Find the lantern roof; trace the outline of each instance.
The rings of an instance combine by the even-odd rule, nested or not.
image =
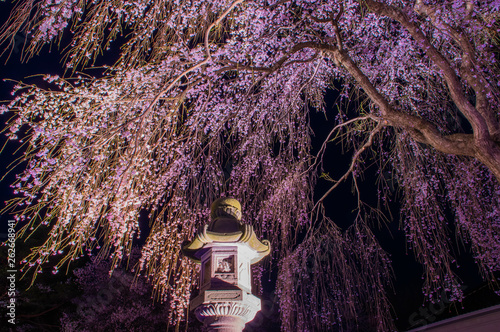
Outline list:
[[[241,212],[241,205],[235,198],[222,198],[215,201],[211,207],[211,222],[207,225],[203,225],[198,231],[194,239],[183,246],[182,250],[185,255],[194,261],[199,263],[205,247],[209,244],[226,244],[237,243],[246,244],[255,254],[251,261],[251,265],[259,261],[270,253],[270,244],[268,240],[261,241],[257,238],[252,225],[241,222],[242,213]]]

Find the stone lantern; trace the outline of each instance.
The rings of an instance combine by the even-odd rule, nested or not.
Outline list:
[[[194,240],[183,246],[182,251],[189,258],[201,264],[200,285],[200,294],[190,302],[190,309],[194,311],[196,316],[204,325],[207,331],[241,332],[247,322],[253,320],[256,314],[261,308],[261,300],[251,293],[251,265],[258,262],[270,252],[270,245],[268,240],[259,241],[251,225],[241,222],[241,205],[237,200],[230,198],[220,198],[213,203],[211,209],[211,222],[201,227],[195,236]]]

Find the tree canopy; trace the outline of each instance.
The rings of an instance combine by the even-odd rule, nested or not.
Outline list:
[[[26,234],[38,227],[49,227],[49,238],[26,258],[26,265],[36,270],[52,255],[62,255],[54,271],[80,255],[95,253],[113,259],[112,269],[131,253],[133,239],[141,237],[139,214],[148,214],[150,228],[136,269],[153,283],[156,296],[169,304],[172,323],[183,319],[197,273],[194,265],[180,255],[181,244],[208,220],[210,203],[221,196],[233,196],[242,202],[245,221],[252,223],[259,235],[270,240],[274,249],[271,264],[278,269],[278,291],[283,330],[349,328],[363,312],[374,329],[385,331],[393,328],[386,291],[391,279],[390,261],[372,231],[389,199],[401,200],[401,224],[413,253],[424,268],[424,293],[431,301],[444,291],[453,298],[461,298],[460,282],[453,271],[455,259],[449,246],[454,233],[470,245],[483,277],[493,282],[500,267],[500,84],[499,55],[500,3],[496,0],[401,1],[396,0],[162,1],[21,0],[0,32],[0,41],[8,45],[21,30],[31,37],[24,54],[32,57],[49,44],[65,46],[66,77],[45,76],[52,89],[19,83],[14,100],[0,110],[15,113],[6,132],[10,139],[25,141],[25,169],[14,186],[19,197],[10,204]],[[358,211],[347,230],[325,216],[324,197],[344,181],[351,181],[358,197]],[[330,180],[332,188],[316,201],[312,193],[322,171],[325,147],[331,141],[341,141],[353,156],[342,177]],[[324,96],[328,89],[340,87],[341,95],[334,127],[318,154],[311,153],[310,112],[325,112]],[[389,171],[399,191],[392,194],[383,176],[379,183],[379,206],[371,207],[361,201],[358,183],[367,167],[375,165],[381,174]],[[96,76],[90,75],[95,60],[119,45],[119,59]]]

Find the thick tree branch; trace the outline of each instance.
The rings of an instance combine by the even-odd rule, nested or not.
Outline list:
[[[447,59],[434,47],[420,29],[415,21],[410,19],[405,13],[398,8],[371,0],[364,0],[370,10],[379,15],[387,16],[397,21],[403,26],[426,53],[429,58],[440,70],[447,85],[450,96],[460,111],[468,120],[472,126],[474,139],[468,148],[466,153],[454,153],[455,149],[447,149],[460,146],[464,144],[445,144],[448,142],[440,140],[442,144],[435,145],[439,140],[434,141],[438,136],[427,128],[425,128],[427,132],[426,136],[434,147],[443,152],[461,155],[469,155],[473,156],[479,160],[489,168],[495,175],[498,181],[500,181],[500,147],[499,143],[493,139],[486,120],[482,115],[468,100],[464,92],[459,78]],[[470,149],[475,153],[470,154]]]
[[[385,125],[389,125],[407,130],[414,138],[423,143],[428,144],[440,151],[444,153],[459,155],[471,156],[475,155],[472,145],[472,135],[458,134],[444,136],[438,130],[435,125],[423,119],[416,116],[397,111],[392,107],[384,96],[378,92],[378,91],[368,78],[355,63],[345,50],[341,51],[333,45],[311,42],[306,43],[301,43],[301,47],[306,44],[310,47],[326,51],[332,53],[337,64],[343,66],[354,78],[370,98],[379,108]]]
[[[477,140],[486,141],[490,141],[490,136],[487,123],[478,111],[468,100],[463,92],[462,86],[459,78],[447,59],[433,46],[414,21],[410,19],[404,12],[395,7],[372,0],[365,0],[370,10],[377,14],[389,17],[399,22],[411,35],[420,46],[424,50],[431,60],[441,71],[446,82],[452,99],[463,115],[469,120],[474,132],[474,138]]]
[[[426,16],[430,18],[434,26],[440,29],[456,42],[460,47],[462,51],[462,55],[461,74],[473,89],[475,93],[475,107],[483,117],[487,123],[490,135],[495,141],[500,141],[500,126],[497,120],[489,102],[487,96],[497,95],[495,87],[488,83],[482,74],[480,67],[477,62],[476,54],[473,46],[470,41],[469,36],[462,30],[457,30],[441,20],[437,14],[435,8],[424,4],[421,0],[417,0],[415,6],[415,11],[421,15]],[[467,4],[468,13],[470,14],[471,8],[468,7],[472,4]]]
[[[316,53],[308,59],[298,59],[286,62],[290,57],[294,53],[307,47],[300,47],[298,48],[292,48],[292,50],[279,59],[272,67],[259,67],[248,65],[243,65],[238,63],[234,61],[227,61],[231,66],[224,67],[218,70],[218,73],[231,70],[245,70],[255,72],[259,72],[270,73],[274,72],[279,69],[296,63],[307,63],[313,61],[317,57],[318,53]]]

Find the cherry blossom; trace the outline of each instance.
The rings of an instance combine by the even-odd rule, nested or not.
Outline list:
[[[417,259],[424,266],[424,294],[433,301],[444,292],[458,299],[462,297],[450,245],[452,223],[462,239],[469,242],[484,279],[494,281],[494,272],[499,270],[500,206],[500,152],[498,40],[498,0],[407,0],[186,1],[22,1],[0,33],[0,40],[6,42],[20,29],[34,36],[26,54],[37,54],[46,43],[61,43],[63,30],[70,33],[65,77],[45,76],[50,88],[20,84],[11,102],[0,110],[15,114],[5,133],[10,139],[28,142],[22,160],[28,165],[13,186],[20,196],[10,205],[24,225],[23,234],[40,226],[51,229],[47,241],[26,258],[28,266],[38,271],[52,253],[65,252],[57,268],[85,253],[111,258],[111,272],[130,252],[134,238],[147,237],[136,269],[153,284],[156,297],[169,303],[171,322],[184,320],[191,289],[196,286],[197,268],[180,255],[181,242],[192,237],[198,227],[207,222],[209,204],[220,196],[233,196],[242,202],[246,222],[252,223],[259,235],[272,241],[273,251],[270,264],[279,270],[280,310],[285,329],[322,330],[333,324],[346,330],[360,312],[371,317],[370,326],[382,332],[393,328],[386,291],[391,279],[390,261],[371,231],[371,225],[384,217],[361,201],[359,182],[368,166],[375,164],[381,174],[391,173],[401,199],[401,226]],[[359,202],[357,214],[348,229],[341,229],[325,216],[324,198],[343,181],[351,181]],[[324,98],[328,89],[341,85],[340,107],[330,134],[318,155],[311,154],[310,112],[326,112]],[[350,165],[337,165],[345,174],[331,183],[332,189],[314,201],[313,189],[321,172],[327,143],[340,140],[353,156]],[[97,78],[84,74],[99,56],[120,40],[120,58]],[[379,207],[394,199],[384,178],[380,178]],[[150,225],[149,234],[141,234],[139,215],[147,212]],[[376,303],[374,308],[366,308],[367,297]],[[307,305],[299,302],[300,297],[313,299]],[[313,271],[304,268],[313,259]],[[323,242],[325,252],[315,251]]]

